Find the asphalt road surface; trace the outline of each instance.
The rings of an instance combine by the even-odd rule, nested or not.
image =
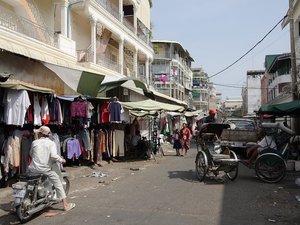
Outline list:
[[[118,225],[199,225],[203,224],[218,225],[224,225],[235,224],[239,225],[280,224],[300,224],[300,203],[296,201],[295,195],[300,195],[299,187],[295,185],[294,181],[297,174],[289,174],[284,181],[278,184],[264,184],[256,178],[254,172],[241,165],[239,167],[240,172],[238,178],[233,182],[222,176],[209,178],[202,182],[197,181],[195,173],[195,163],[196,149],[192,148],[187,156],[180,157],[176,156],[174,151],[167,151],[163,158],[158,157],[158,162],[151,160],[147,161],[115,163],[109,169],[105,167],[96,169],[105,173],[108,177],[92,177],[80,175],[73,177],[71,182],[72,188],[68,200],[76,203],[77,207],[66,213],[62,209],[62,204],[54,205],[50,210],[40,213],[27,223],[31,225],[49,224],[72,225]],[[8,200],[1,203],[0,225],[17,224],[17,220]],[[87,170],[82,174],[86,174],[93,170]]]

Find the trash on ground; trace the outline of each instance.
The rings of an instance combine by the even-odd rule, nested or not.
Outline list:
[[[122,177],[116,177],[111,180],[114,181],[115,181],[121,178]]]
[[[130,168],[130,170],[135,171],[141,170],[138,168]]]
[[[276,220],[272,219],[268,219],[269,223],[270,222],[276,223]]]
[[[298,195],[295,196],[295,197],[298,202],[300,202],[300,196]]]
[[[97,172],[92,172],[92,174],[87,175],[83,175],[79,177],[107,177],[107,175],[106,174],[99,171]]]

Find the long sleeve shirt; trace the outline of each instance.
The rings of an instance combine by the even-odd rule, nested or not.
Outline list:
[[[29,171],[35,173],[42,173],[50,171],[52,166],[53,162],[63,162],[63,160],[57,153],[57,148],[54,142],[48,138],[44,137],[40,138],[40,139],[33,141],[31,146],[30,153],[32,160],[29,166]]]

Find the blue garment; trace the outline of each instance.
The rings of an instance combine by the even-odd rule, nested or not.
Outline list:
[[[121,121],[121,110],[122,108],[120,103],[116,101],[112,101],[114,102],[110,102],[109,106],[110,118],[110,122],[117,121]]]

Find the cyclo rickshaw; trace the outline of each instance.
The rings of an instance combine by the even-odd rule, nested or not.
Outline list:
[[[287,127],[282,123],[264,123],[260,125],[262,130],[263,129],[266,135],[272,136],[273,140],[275,140],[277,148],[275,149],[271,148],[269,142],[269,146],[265,147],[259,154],[254,164],[255,165],[245,165],[250,168],[254,168],[256,174],[259,179],[267,183],[276,183],[282,180],[286,176],[287,166],[287,160],[292,152],[299,154],[299,136],[296,135],[295,132]]]
[[[238,174],[238,169],[239,161],[236,154],[226,146],[221,144],[220,136],[221,136],[223,129],[229,128],[229,124],[214,123],[205,124],[201,130],[196,137],[197,149],[197,155],[195,160],[196,168],[196,173],[199,180],[203,181],[207,175],[214,174],[212,175],[217,176],[223,171],[229,179],[233,181],[237,178]]]

